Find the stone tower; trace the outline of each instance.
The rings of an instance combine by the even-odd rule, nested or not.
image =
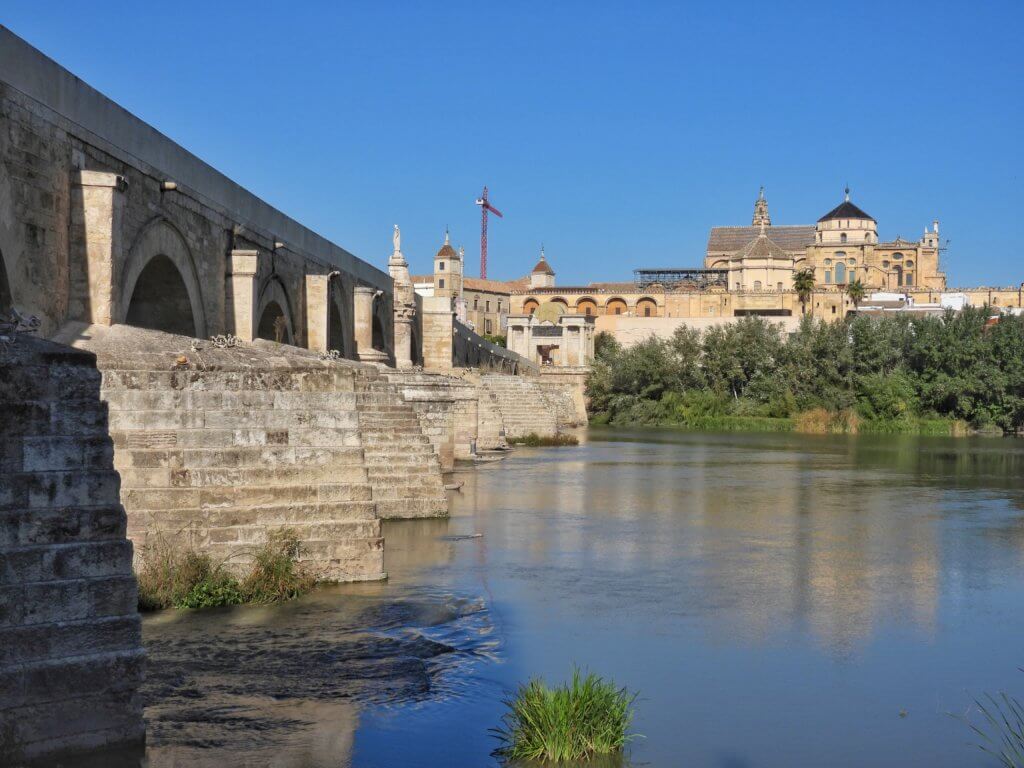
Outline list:
[[[461,257],[450,244],[449,234],[446,230],[444,243],[435,256],[434,261],[434,296],[445,296],[449,298],[458,298],[462,295],[463,285],[463,265]]]
[[[555,273],[546,260],[543,246],[542,245],[539,260],[531,272],[530,288],[536,288],[553,287],[555,284]]]
[[[768,205],[764,192],[764,188],[762,185],[757,200],[756,199],[752,222],[752,226],[759,226],[764,227],[771,226],[771,221],[768,209]]]

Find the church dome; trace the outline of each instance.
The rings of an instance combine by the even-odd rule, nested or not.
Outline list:
[[[458,259],[458,255],[454,248],[450,244],[448,231],[445,232],[445,242],[436,254],[435,259],[445,259],[454,260]]]

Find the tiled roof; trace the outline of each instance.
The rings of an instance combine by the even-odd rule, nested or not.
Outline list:
[[[512,281],[503,281],[465,277],[463,280],[464,289],[507,294],[513,289],[529,283],[528,278],[522,278]]]
[[[851,219],[874,220],[872,217],[848,200],[845,201],[818,220],[820,222],[838,219]]]
[[[547,262],[545,258],[542,255],[541,257],[531,272],[532,274],[541,273],[552,275],[556,274]]]
[[[713,227],[710,232],[707,248],[707,253],[736,252],[742,249],[759,236],[762,228],[753,226],[743,226],[739,227]],[[807,246],[813,244],[816,231],[814,225],[791,225],[766,227],[766,233],[777,246],[788,252],[802,251]]]
[[[787,252],[773,241],[766,233],[760,234],[732,257],[733,259],[756,258],[771,258],[786,259],[791,257]]]

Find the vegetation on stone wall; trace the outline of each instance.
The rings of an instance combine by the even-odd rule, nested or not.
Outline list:
[[[293,599],[309,591],[317,581],[315,575],[298,560],[299,542],[293,531],[282,529],[271,534],[265,544],[255,550],[250,570],[240,580],[222,564],[214,562],[210,555],[180,546],[160,538],[145,546],[140,553],[140,567],[137,573],[140,611],[173,608],[202,608],[249,603],[266,604]]]
[[[595,339],[596,357],[587,387],[593,423],[678,425],[696,429],[793,430],[812,432],[915,432],[945,434],[966,432],[968,427],[1013,432],[1024,427],[1024,317],[1004,316],[991,326],[989,308],[972,308],[938,317],[857,317],[831,324],[805,317],[797,331],[787,336],[767,319],[752,317],[701,332],[681,327],[669,340],[650,339],[625,350],[607,333]]]
[[[481,335],[485,340],[500,347],[507,348],[507,338],[505,335],[491,334],[485,334],[487,333]]]
[[[578,445],[579,441],[577,437],[573,435],[561,433],[557,433],[549,436],[542,436],[535,433],[531,433],[521,437],[511,437],[507,438],[507,442],[511,445],[519,445],[527,447],[551,447],[574,446]]]
[[[502,726],[492,731],[501,744],[494,754],[509,762],[534,761],[544,764],[586,760],[596,756],[618,753],[635,737],[629,733],[636,695],[592,673],[585,676],[576,668],[570,683],[551,689],[540,679],[533,679],[505,701],[508,710],[502,720]]]

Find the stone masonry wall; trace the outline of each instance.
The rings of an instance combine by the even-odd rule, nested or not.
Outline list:
[[[119,479],[112,465],[112,446],[107,430],[107,408],[100,400],[100,378],[93,355],[35,339],[21,339],[7,355],[0,355],[0,548],[0,762],[125,743],[143,744],[144,729],[138,692],[144,665],[131,544],[126,538],[126,515],[118,499]]]

